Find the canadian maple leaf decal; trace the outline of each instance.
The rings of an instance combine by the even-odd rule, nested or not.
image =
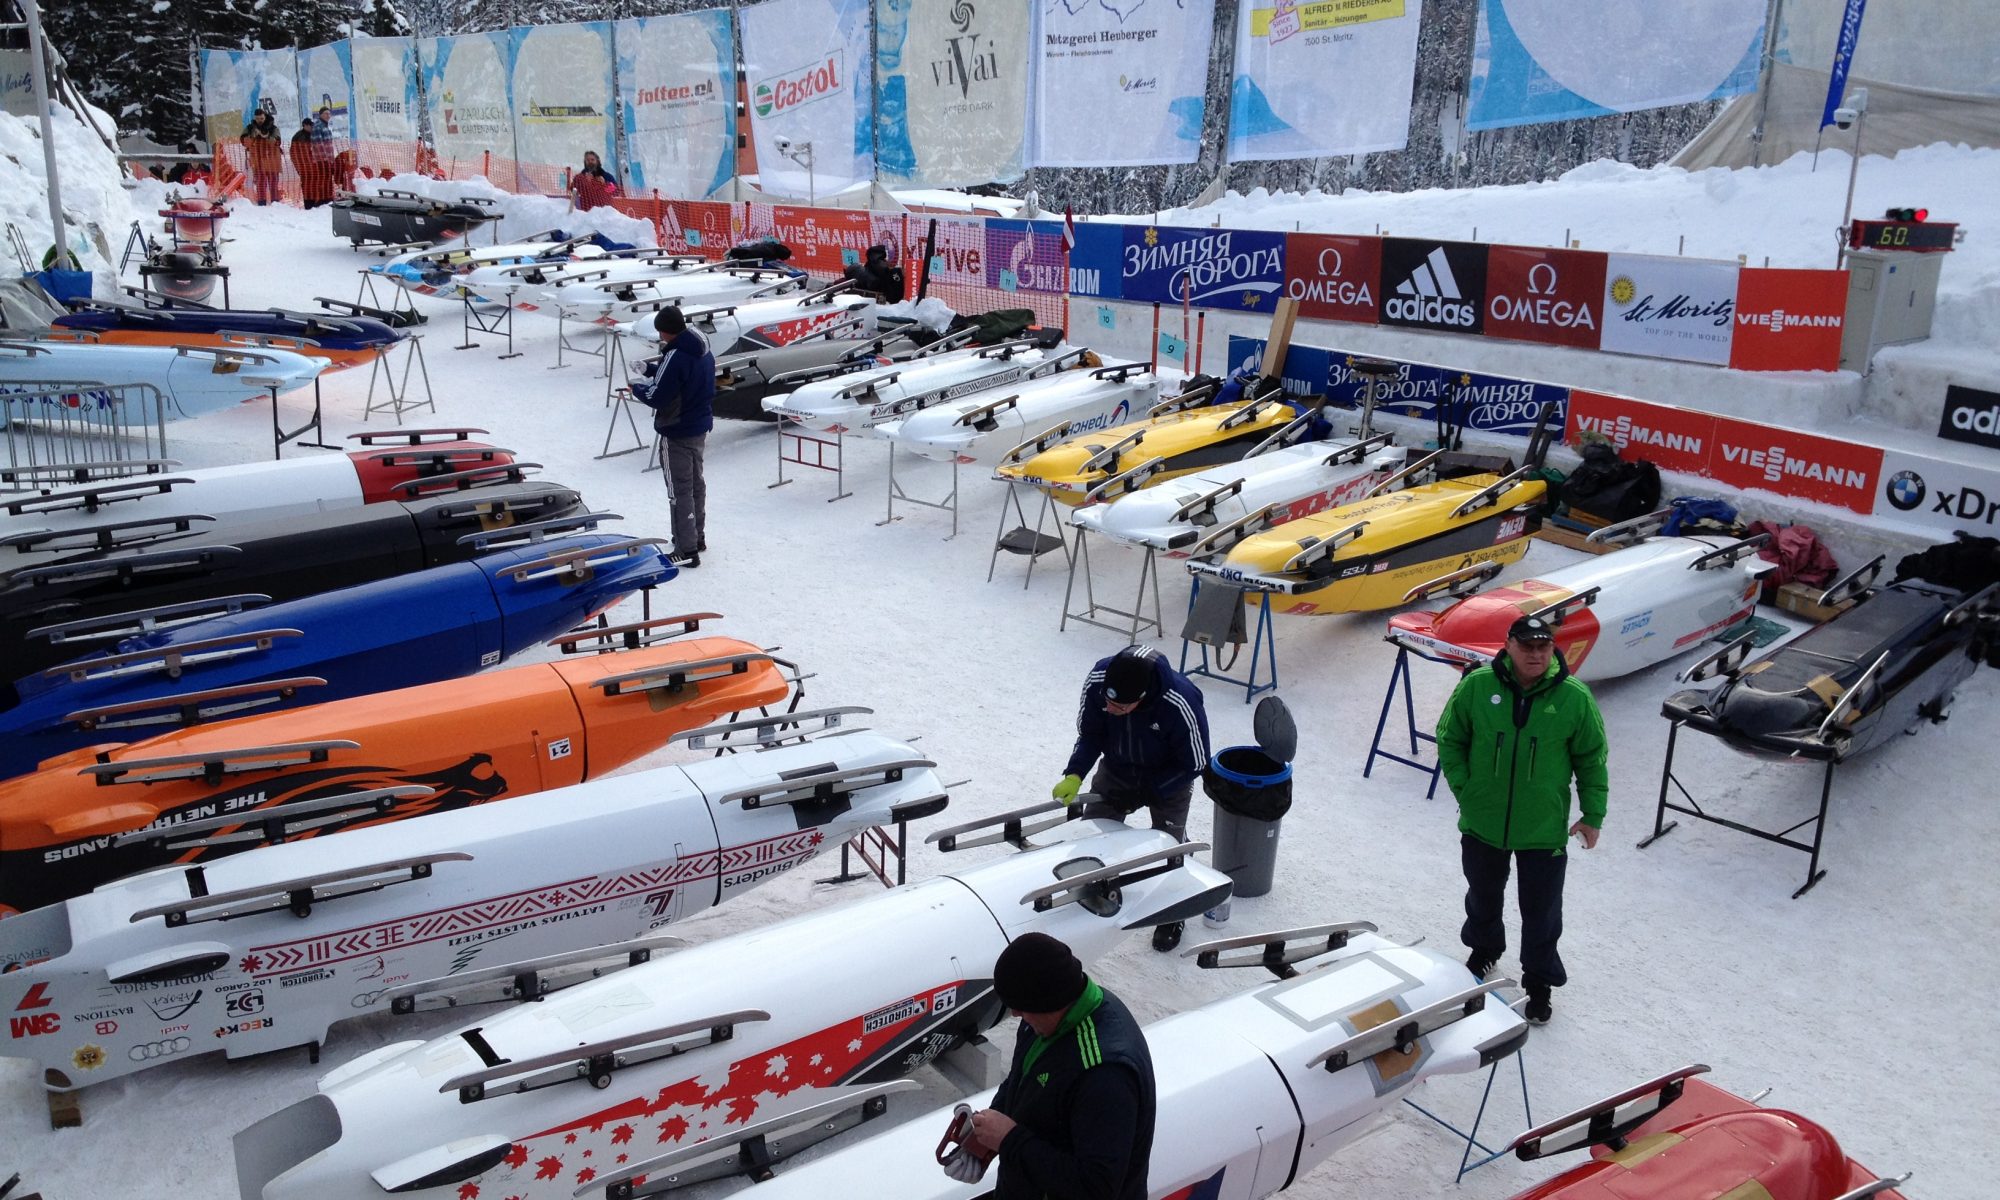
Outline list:
[[[509,1167],[518,1168],[527,1161],[528,1151],[524,1144],[513,1144],[509,1149],[503,1160]]]
[[[562,1169],[562,1163],[559,1157],[549,1156],[538,1161],[535,1179],[539,1180],[546,1179],[553,1180],[558,1178]]]
[[[684,1117],[676,1115],[661,1123],[659,1141],[664,1142],[673,1141],[677,1142],[687,1133],[688,1123]]]
[[[468,1182],[461,1184],[458,1193],[458,1200],[476,1200],[480,1190],[477,1182]]]
[[[571,1132],[565,1135],[565,1144],[574,1144],[577,1140],[577,1135],[575,1132]]]
[[[725,1125],[732,1123],[747,1123],[757,1110],[758,1103],[755,1097],[739,1097],[728,1101],[729,1112],[724,1122]]]
[[[629,1143],[634,1133],[634,1127],[629,1124],[622,1124],[614,1128],[610,1141],[614,1146]]]

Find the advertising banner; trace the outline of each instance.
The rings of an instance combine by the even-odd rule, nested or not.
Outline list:
[[[839,276],[846,265],[859,262],[873,239],[874,227],[870,212],[855,210],[838,210],[761,203],[749,205],[749,222],[743,240],[774,237],[785,243],[794,253],[788,264],[820,276]],[[911,277],[908,284],[914,289],[915,277]]]
[[[712,259],[720,259],[732,243],[732,216],[738,206],[719,202],[672,200],[665,202],[665,211],[660,221],[663,248],[675,253],[698,253]]]
[[[1422,0],[1246,0],[1240,11],[1230,114],[1229,159],[1236,161],[1321,157],[1397,150],[1407,145]]]
[[[1120,287],[1125,300],[1269,312],[1283,291],[1285,234],[1268,231],[1241,231],[1124,225],[1125,238]]]
[[[875,177],[872,147],[871,0],[767,0],[742,10],[743,49],[758,173],[764,190],[783,195],[810,198],[832,194]]]
[[[958,0],[875,0],[875,150],[878,175],[885,181],[915,187],[952,187],[1020,179],[1025,168],[1031,39],[1031,4]]]
[[[1419,239],[1383,238],[1379,293],[1381,324],[1440,332],[1481,334],[1486,287],[1488,246],[1476,243],[1439,242]]]
[[[302,113],[317,117],[322,109],[328,110],[328,124],[337,143],[351,140],[352,71],[351,48],[348,42],[341,41],[298,52],[297,64]]]
[[[1008,292],[1061,293],[1066,290],[1060,222],[989,219],[985,223],[985,248],[986,286]]]
[[[447,174],[455,179],[482,172],[487,154],[511,164],[515,154],[509,83],[509,35],[503,31],[421,40],[418,45],[433,145]],[[512,184],[510,174],[499,182]]]
[[[1381,276],[1381,239],[1367,236],[1289,234],[1285,240],[1286,295],[1298,301],[1300,317],[1374,325],[1379,317],[1377,298]]]
[[[1834,123],[1834,112],[1844,104],[1846,84],[1865,11],[1866,0],[1846,0],[1842,23],[1839,32],[1820,124],[1821,129]]]
[[[729,9],[720,8],[683,14],[625,19],[614,24],[623,128],[626,134],[628,191],[637,194],[652,188],[669,197],[706,197],[726,185],[735,173],[735,105],[737,93]]]
[[[1607,257],[1600,348],[1605,351],[1720,365],[1729,363],[1738,269],[1736,264],[1670,257],[1611,254]]]
[[[1033,41],[1037,72],[1031,157],[1035,166],[1094,167],[1193,163],[1199,158],[1215,0],[1180,0],[1176,5],[1119,3],[1100,0],[1059,0],[1033,6],[1037,15]]]
[[[1597,350],[1602,326],[1606,255],[1589,251],[1505,246],[1492,246],[1487,261],[1485,335]]]
[[[414,144],[418,137],[415,44],[410,37],[375,38],[358,36],[350,41],[354,89],[353,128],[357,141],[403,145]]]
[[[1379,412],[1422,419],[1442,418],[1465,428],[1525,437],[1531,435],[1543,405],[1550,405],[1549,429],[1563,428],[1570,389],[1563,386],[1470,372],[1427,364],[1398,362],[1398,376],[1379,397]],[[1359,408],[1370,384],[1349,370],[1350,352],[1293,344],[1288,349],[1283,375],[1286,390],[1293,395],[1324,395],[1330,402],[1348,408]],[[1233,334],[1228,341],[1228,361],[1231,371],[1260,363],[1266,340]]]
[[[1938,433],[1940,438],[2000,449],[2000,393],[1958,385],[1948,385]]]
[[[1661,469],[1707,477],[1709,459],[1716,444],[1716,417],[1706,413],[1580,389],[1571,390],[1563,441],[1579,445],[1582,433],[1602,434],[1617,449],[1622,459],[1651,461]]]
[[[17,116],[34,117],[36,113],[30,60],[26,50],[0,49],[0,110]]]
[[[1783,428],[1717,416],[1715,420],[1715,438],[1706,474],[1719,482],[1743,489],[1760,489],[1795,498],[1821,502],[1864,514],[1872,513],[1885,454],[1878,448]]]
[[[1736,369],[1765,371],[1832,371],[1838,369],[1849,280],[1846,271],[1757,268],[1740,268],[1734,315],[1735,327],[1728,365]]]
[[[911,221],[912,238],[928,238],[930,221],[935,220],[935,239],[931,246],[931,260],[928,266],[930,280],[935,284],[985,287],[987,278],[985,222],[979,218],[937,217]],[[922,245],[920,241],[916,251],[921,253]]]
[[[1069,256],[1071,294],[1106,299],[1123,299],[1121,288],[1127,225],[1102,222],[1078,222],[1075,227],[1076,243]]]
[[[1892,450],[1882,453],[1881,485],[1873,511],[1877,517],[1922,529],[1929,536],[1943,541],[1959,530],[1981,537],[2000,536],[2000,469],[1975,466]]]
[[[1481,0],[1474,46],[1467,129],[1476,130],[1598,116],[1727,97],[1756,90],[1763,46],[1766,0],[1591,0]]]
[[[516,146],[515,158],[524,171],[539,167],[524,183],[552,190],[566,185],[565,171],[581,168],[585,151],[596,151],[604,168],[619,179],[621,192],[629,186],[616,161],[612,87],[614,55],[610,22],[517,27],[509,31],[511,58],[510,82]]]
[[[239,140],[256,110],[270,111],[283,138],[288,140],[300,123],[300,107],[295,52],[288,50],[203,50],[201,54],[203,105],[207,137],[212,145]]]

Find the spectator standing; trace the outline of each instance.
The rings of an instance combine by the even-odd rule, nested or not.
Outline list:
[[[704,458],[706,437],[712,429],[716,363],[705,338],[688,327],[682,310],[671,305],[658,311],[653,324],[664,349],[661,356],[648,362],[645,377],[634,389],[634,396],[653,409],[655,431],[659,435],[661,463],[672,494],[673,562],[686,568],[700,567],[699,553],[706,551]]]
[[[280,186],[285,157],[285,149],[282,136],[269,109],[258,109],[239,140],[245,148],[248,169],[251,176],[253,201],[261,206],[280,199]]]
[[[603,167],[600,157],[595,151],[585,151],[583,167],[572,175],[569,186],[574,199],[574,206],[577,211],[586,211],[609,204],[619,192],[618,180]]]

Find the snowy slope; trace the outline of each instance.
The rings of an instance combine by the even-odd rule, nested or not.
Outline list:
[[[1917,1171],[1909,1193],[1924,1200],[1983,1199],[2000,1170],[1989,1132],[2000,1113],[2000,1050],[1987,1028],[2000,962],[1991,927],[2000,892],[1991,852],[2000,830],[1981,745],[2000,720],[2000,672],[1982,671],[1961,694],[1953,719],[1846,767],[1836,788],[1823,884],[1794,902],[1804,857],[1715,828],[1688,824],[1643,853],[1632,845],[1650,827],[1666,733],[1658,702],[1674,685],[1666,666],[1598,689],[1613,742],[1611,815],[1603,844],[1571,866],[1565,955],[1574,979],[1525,1050],[1535,1116],[1545,1118],[1690,1060],[1714,1064],[1716,1082],[1822,1120],[1855,1156],[1884,1172]],[[1078,626],[1057,634],[1065,579],[1046,559],[1025,590],[1018,558],[983,582],[1002,497],[998,484],[965,475],[962,534],[952,541],[946,514],[912,508],[884,527],[885,447],[848,445],[848,499],[832,504],[833,477],[788,467],[789,486],[773,489],[776,453],[770,427],[723,423],[709,441],[712,553],[664,591],[666,609],[723,611],[725,632],[774,645],[815,672],[807,702],[873,705],[879,728],[914,736],[958,788],[947,820],[960,821],[1046,797],[1069,748],[1075,688],[1093,660],[1118,648],[1119,636]],[[1359,774],[1392,661],[1380,615],[1282,621],[1277,634],[1283,694],[1301,724],[1297,806],[1284,823],[1277,890],[1236,906],[1231,934],[1354,918],[1455,950],[1461,899],[1452,803],[1424,799],[1422,777],[1390,764]],[[0,1172],[18,1167],[44,1195],[234,1196],[229,1136],[310,1091],[317,1073],[377,1046],[456,1023],[445,1013],[423,1022],[377,1017],[337,1027],[319,1068],[296,1052],[234,1065],[212,1057],[164,1067],[85,1092],[85,1128],[50,1133],[33,1074],[16,1059],[0,1063]],[[1677,234],[1755,220],[1755,235],[1689,246],[1690,253],[1772,252],[1774,262],[1815,262],[1835,218],[1820,191],[1845,173],[1825,160],[1817,177],[1784,167],[1762,175],[1625,181],[1616,167],[1528,190],[1297,203],[1303,227],[1434,233],[1549,242],[1570,224],[1586,245],[1671,252]],[[645,535],[665,532],[666,495],[638,454],[597,462],[610,415],[592,359],[555,370],[554,323],[523,315],[515,326],[522,359],[498,361],[499,338],[462,352],[457,310],[433,299],[425,347],[438,405],[409,424],[478,424]],[[1446,1196],[1498,1200],[1554,1172],[1504,1160],[1451,1187],[1460,1147],[1407,1110],[1287,1193],[1301,1198]],[[233,289],[243,305],[308,304],[313,295],[351,297],[365,262],[327,235],[325,214],[244,208],[232,222]],[[1782,828],[1810,812],[1818,773],[1748,760],[1693,736],[1682,740],[1681,773],[1706,803],[1735,818]],[[1148,1021],[1248,985],[1246,977],[1199,972],[1134,940],[1099,972]],[[1878,206],[1907,196],[1957,217],[1930,186],[1994,190],[1996,155],[1927,150],[1893,163],[1864,163]],[[269,454],[267,401],[172,425],[171,452],[192,467]],[[676,932],[704,939],[858,894],[812,884],[830,865],[798,873]],[[1947,267],[1951,307],[1982,304],[1994,260],[1976,240]],[[349,372],[327,380],[328,441],[360,428],[367,378]],[[1249,717],[1238,692],[1205,687],[1216,746],[1249,741]],[[1467,1076],[1432,1085],[1422,1102],[1458,1122],[1470,1122],[1484,1080]],[[1525,1125],[1510,1067],[1496,1085],[1484,1135],[1500,1141]],[[1138,562],[1097,545],[1098,595],[1123,602]],[[2000,347],[1972,321],[1953,351],[2000,383]],[[1419,663],[1415,705],[1426,722],[1448,694],[1450,675]],[[916,495],[943,495],[948,471],[902,459],[896,478]],[[1225,218],[1291,226],[1287,208],[1261,197]],[[1562,566],[1572,553],[1540,543],[1510,577]],[[1186,584],[1170,569],[1162,582],[1169,615],[1185,604]],[[1209,805],[1197,800],[1192,835],[1209,833]],[[912,874],[938,870],[940,856],[919,850]],[[1450,340],[1480,367],[1487,345]],[[775,973],[762,987],[811,986]],[[285,399],[288,426],[308,402]]]

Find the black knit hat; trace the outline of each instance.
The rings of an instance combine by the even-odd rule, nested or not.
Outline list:
[[[1084,993],[1087,981],[1081,964],[1066,944],[1046,934],[1031,931],[1015,939],[1000,955],[994,966],[995,987],[1001,1000],[1010,1010],[1027,1013],[1065,1012]]]
[[[1144,700],[1157,684],[1157,672],[1149,658],[1134,654],[1120,654],[1112,659],[1105,669],[1104,685],[1106,698],[1116,703],[1125,704]]]

